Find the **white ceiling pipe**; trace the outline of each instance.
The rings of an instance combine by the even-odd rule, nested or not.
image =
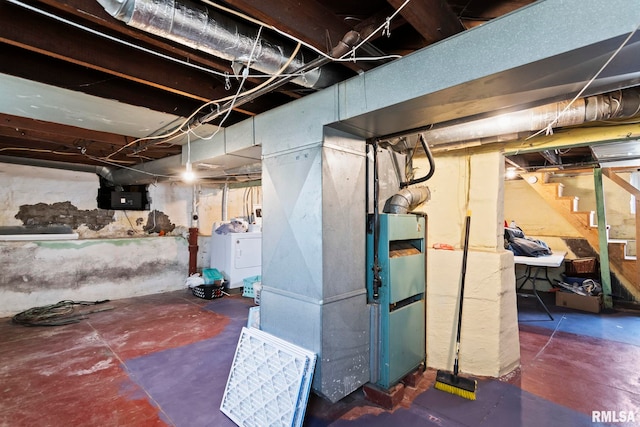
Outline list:
[[[443,123],[435,125],[423,133],[431,147],[467,141],[475,141],[502,135],[511,135],[526,132],[533,132],[542,130],[550,126],[552,128],[577,125],[587,122],[634,117],[640,113],[640,88],[632,88],[603,94],[581,98],[572,103],[565,101],[549,104],[529,109],[502,114],[482,119],[469,121],[457,124]]]

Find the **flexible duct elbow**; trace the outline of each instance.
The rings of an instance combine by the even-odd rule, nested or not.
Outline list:
[[[415,188],[406,188],[395,194],[385,202],[384,213],[401,214],[405,214],[411,211],[421,204],[429,200],[430,198],[430,191],[428,187],[417,187]]]

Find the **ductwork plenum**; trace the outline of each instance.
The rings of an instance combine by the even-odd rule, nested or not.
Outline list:
[[[135,28],[160,36],[223,59],[238,63],[247,64],[258,34],[256,29],[241,22],[237,22],[222,14],[186,0],[97,0],[109,14]],[[287,47],[262,35],[250,63],[250,67],[260,72],[271,75],[280,70],[294,50],[293,46]],[[335,75],[326,69],[314,69],[292,80],[295,84],[311,88],[324,88],[339,81],[340,77]],[[299,53],[284,72],[293,72],[303,67],[305,63],[303,54]]]

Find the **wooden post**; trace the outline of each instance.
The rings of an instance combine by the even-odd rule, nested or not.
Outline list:
[[[198,233],[199,229],[194,227],[195,228],[189,228],[189,235],[188,239],[189,247],[188,245],[189,253],[189,267],[188,274],[191,275],[196,273],[197,271],[198,239]]]
[[[594,181],[596,200],[598,226],[599,244],[600,262],[601,282],[603,294],[603,304],[605,308],[613,308],[611,285],[611,275],[609,262],[608,241],[606,229],[607,225],[606,216],[606,209],[603,185],[603,174],[601,168],[594,168]]]

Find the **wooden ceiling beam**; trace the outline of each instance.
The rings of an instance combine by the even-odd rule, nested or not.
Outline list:
[[[233,0],[233,6],[248,15],[306,43],[325,53],[329,53],[344,37],[352,28],[344,20],[337,17],[334,13],[319,2],[311,0],[305,1],[303,8],[298,0],[272,0],[268,1],[258,0]],[[350,62],[343,62],[342,65],[357,72],[371,68]]]
[[[108,30],[110,35],[119,35],[126,39],[135,40],[142,43],[146,46],[154,47],[163,52],[191,63],[222,72],[231,72],[229,62],[210,55],[204,55],[190,48],[156,37],[132,27],[128,26],[122,22],[110,16],[96,0],[37,0],[37,2],[51,10],[61,12],[66,16],[73,17],[73,21],[80,21],[100,31]]]
[[[4,114],[0,114],[0,155],[12,155],[31,158],[43,158],[40,152],[32,150],[47,150],[65,154],[60,154],[65,162],[70,155],[82,154],[83,150],[89,155],[96,157],[106,157],[135,138],[116,134],[91,130],[65,125]],[[161,158],[171,154],[178,154],[182,151],[180,146],[151,146],[143,154],[151,158]],[[115,158],[130,161],[131,157],[126,157],[130,150],[126,150]]]
[[[176,94],[201,101],[220,98],[228,95],[219,79],[212,75],[208,75],[124,45],[120,45],[70,26],[65,27],[63,31],[58,23],[17,7],[0,6],[0,41],[15,46],[75,64],[154,87]]]
[[[0,50],[0,73],[6,74],[41,83],[84,93],[106,99],[114,99],[126,104],[139,106],[187,118],[203,102],[166,92],[154,87],[138,83],[105,73],[46,56],[14,46],[2,44]]]
[[[77,19],[88,23],[102,31],[106,28],[110,34],[118,34],[127,39],[135,40],[176,58],[180,58],[189,63],[195,64],[221,72],[232,72],[231,65],[228,61],[149,34],[127,25],[109,15],[97,1],[77,0],[34,0],[49,8],[72,16]],[[302,96],[294,90],[298,87],[290,83],[277,91],[291,99],[297,99]],[[267,110],[268,108],[250,111],[235,107],[233,111],[254,115]],[[246,80],[252,85],[262,84],[264,80],[250,77]],[[254,100],[251,105],[260,105],[260,101]]]
[[[319,2],[311,0],[304,2],[304,8],[297,0],[275,0],[266,2],[262,0],[233,0],[233,6],[244,13],[299,39],[321,51],[328,53],[344,36],[351,28],[328,9]]]
[[[0,129],[8,128],[18,133],[24,131],[45,132],[62,137],[96,141],[121,146],[126,144],[135,138],[127,137],[117,134],[86,129],[78,127],[49,122],[6,114],[0,114]]]
[[[422,36],[428,44],[434,43],[465,30],[463,26],[446,1],[438,0],[422,0],[409,2],[400,13]],[[402,0],[386,0],[396,9],[400,7],[405,2]]]

